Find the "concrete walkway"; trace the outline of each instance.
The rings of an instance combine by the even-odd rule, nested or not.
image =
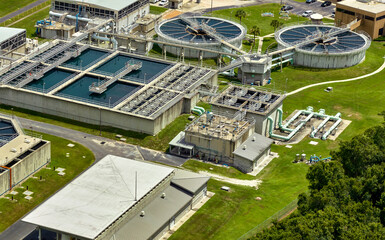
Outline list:
[[[313,87],[323,85],[331,84],[336,83],[340,83],[354,81],[369,77],[370,76],[374,75],[380,72],[384,69],[385,69],[385,58],[384,56],[384,61],[382,65],[378,69],[371,73],[353,78],[342,80],[336,80],[332,81],[324,82],[308,85],[306,86],[293,91],[286,94],[288,96],[292,95],[307,89]]]
[[[33,8],[49,0],[38,0],[20,9],[5,16],[1,18],[0,19],[0,23],[2,23],[9,19],[10,19],[16,16]]]

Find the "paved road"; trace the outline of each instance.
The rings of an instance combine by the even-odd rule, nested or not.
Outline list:
[[[0,19],[0,23],[2,23],[9,19],[18,15],[31,9],[44,2],[49,1],[47,0],[38,0],[20,9],[5,16],[1,18]]]
[[[156,151],[125,143],[77,131],[53,125],[30,120],[29,119],[19,118],[20,121],[24,128],[31,129],[34,131],[42,132],[48,134],[54,135],[71,140],[72,141],[83,145],[88,148],[94,153],[96,161],[98,161],[108,154],[111,154],[123,157],[142,160],[157,162],[173,166],[181,166],[187,159],[182,158],[163,153],[163,152]],[[22,222],[19,220],[3,232],[0,236],[0,240],[19,240],[25,237],[35,230],[36,226]]]
[[[384,61],[383,63],[378,69],[371,73],[364,75],[348,79],[323,82],[312,84],[306,86],[295,90],[286,94],[287,96],[295,94],[309,88],[317,86],[331,84],[336,83],[340,83],[354,81],[369,77],[380,72],[385,69],[385,58],[384,56]]]

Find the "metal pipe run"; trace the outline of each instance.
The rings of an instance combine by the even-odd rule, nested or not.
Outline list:
[[[112,37],[112,38],[103,37],[95,35],[97,34],[95,32],[92,36],[92,38],[104,41],[108,41],[112,42],[113,46],[113,49],[116,50],[117,50],[117,47],[118,43],[115,38]]]

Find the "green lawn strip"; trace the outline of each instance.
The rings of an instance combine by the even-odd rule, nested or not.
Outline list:
[[[94,161],[94,156],[91,151],[78,143],[72,148],[67,147],[67,144],[72,142],[65,139],[50,135],[43,134],[43,139],[51,141],[51,157],[52,161],[49,165],[52,169],[48,169],[44,168],[33,175],[39,178],[38,179],[30,178],[22,184],[23,188],[17,187],[14,190],[20,193],[13,197],[16,201],[11,201],[4,198],[0,198],[0,232],[4,231],[8,227],[18,220],[24,215],[57,191],[90,166]],[[26,189],[27,185],[30,191],[35,192],[30,196],[34,197],[30,200],[25,199],[23,193]],[[53,166],[65,168],[65,176],[59,176],[57,171],[53,170]],[[66,153],[70,153],[70,157],[66,158]],[[43,181],[40,181],[40,176],[42,176]],[[6,195],[11,198],[10,194]]]
[[[211,173],[220,175],[231,178],[234,178],[246,180],[251,180],[256,179],[256,177],[251,175],[245,174],[241,172],[237,169],[232,167],[220,166],[215,164],[207,163],[195,160],[189,160],[183,164],[183,167],[190,170],[195,172],[204,171]]]
[[[155,15],[161,14],[169,9],[163,7],[153,6],[151,4],[150,9],[150,13],[153,14],[157,14]]]
[[[3,17],[11,13],[36,1],[37,0],[20,0],[14,1],[4,0],[0,0],[0,17]]]
[[[184,130],[185,126],[190,122],[188,119],[189,114],[183,114],[178,117],[155,136],[111,127],[107,126],[102,126],[101,129],[102,136],[111,139],[117,140],[116,135],[118,134],[126,138],[128,143],[138,145],[160,151],[166,151],[168,148],[168,144],[180,131]],[[4,105],[0,105],[0,112],[2,112],[37,121],[51,124],[95,135],[99,135],[99,125],[89,124],[52,115],[37,112],[25,109]]]
[[[262,51],[263,55],[268,48],[271,52],[274,48],[276,48],[278,44],[277,43],[273,37],[267,37],[263,39]]]
[[[274,28],[270,24],[272,20],[278,20],[285,24],[289,24],[297,22],[303,22],[309,19],[294,15],[290,15],[291,18],[287,20],[281,19],[279,13],[281,8],[281,4],[272,3],[274,4],[265,4],[246,7],[238,8],[234,8],[219,10],[213,12],[212,16],[231,20],[239,23],[239,19],[234,16],[236,12],[241,9],[246,12],[246,17],[242,19],[242,24],[246,26],[249,30],[254,26],[259,27],[261,32],[261,36],[263,36],[274,32]],[[267,12],[274,13],[274,17],[262,17],[261,14]]]
[[[35,25],[38,20],[41,20],[48,17],[50,9],[48,8],[47,8],[43,10],[22,20],[21,21],[14,24],[10,25],[10,27],[17,28],[23,28],[27,30],[27,37],[31,38],[32,37],[36,37],[35,31],[36,31]]]

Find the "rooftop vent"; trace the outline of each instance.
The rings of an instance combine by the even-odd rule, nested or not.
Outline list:
[[[14,153],[16,153],[18,151],[14,148],[13,147],[10,151]]]
[[[143,217],[145,216],[145,212],[143,211],[141,211],[140,216]]]
[[[243,148],[243,150],[246,150],[246,147],[248,146],[244,145]]]
[[[162,193],[161,198],[163,198],[163,200],[166,196],[166,194],[164,193]]]
[[[254,136],[253,135],[252,141],[255,142],[256,141],[256,137]]]

